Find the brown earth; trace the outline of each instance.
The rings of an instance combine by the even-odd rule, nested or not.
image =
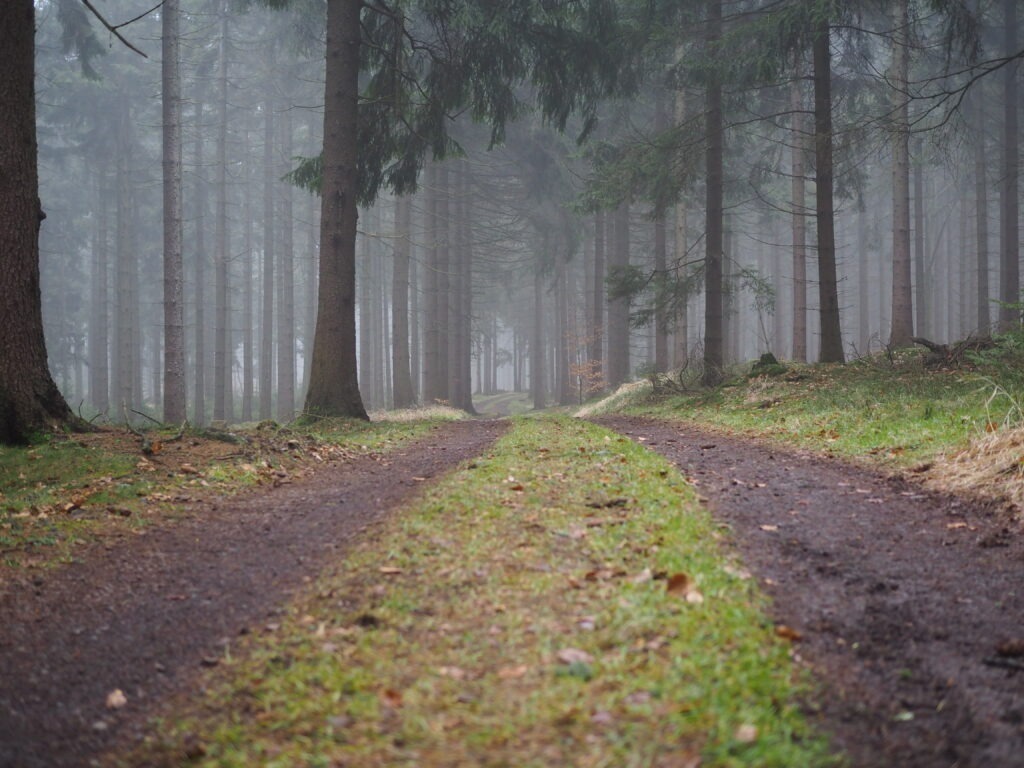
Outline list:
[[[712,513],[727,526],[746,564],[773,600],[774,620],[796,632],[795,653],[811,667],[824,688],[812,712],[857,767],[872,768],[1018,768],[1024,765],[1024,533],[1005,510],[925,491],[904,479],[883,476],[839,461],[695,428],[622,416],[594,420],[640,441],[673,461],[707,499]]]
[[[505,427],[498,422],[462,421],[436,428],[430,435],[382,456],[353,456],[267,493],[265,488],[220,502],[196,497],[185,520],[131,532],[75,551],[75,562],[38,576],[24,572],[0,586],[0,767],[85,766],[92,757],[116,742],[123,743],[140,734],[148,713],[167,695],[187,688],[201,666],[215,664],[236,637],[273,622],[294,591],[310,580],[365,528],[440,473],[486,449]],[[108,695],[119,689],[127,701],[120,707],[108,706]]]

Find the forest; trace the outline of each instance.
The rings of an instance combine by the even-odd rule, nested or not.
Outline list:
[[[43,320],[51,374],[68,404],[84,419],[242,422],[317,412],[344,414],[442,401],[470,411],[474,394],[527,390],[535,405],[570,403],[648,373],[686,368],[713,384],[728,366],[771,351],[778,359],[839,361],[910,345],[914,335],[942,344],[1019,322],[1017,22],[1015,3],[678,3],[585,3],[550,9],[525,2],[505,11],[430,3],[389,15],[388,6],[363,10],[356,147],[344,165],[331,165],[324,135],[325,27],[319,3],[243,3],[223,1],[141,8],[130,2],[104,4],[102,24],[78,3],[35,3],[40,198],[46,218],[39,235]],[[333,168],[359,206],[355,243],[320,195]]]
[[[1020,2],[1003,0],[0,0],[0,661],[0,766],[245,766],[689,768],[1018,768],[1024,749],[1024,336],[1020,274]]]

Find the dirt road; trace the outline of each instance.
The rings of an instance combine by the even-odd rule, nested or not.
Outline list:
[[[997,509],[924,492],[912,484],[887,478],[832,460],[683,426],[618,417],[595,420],[640,441],[673,461],[707,499],[714,515],[727,524],[746,563],[773,600],[775,619],[803,635],[794,650],[813,667],[824,688],[818,718],[858,765],[867,768],[1019,768],[1024,765],[1024,532]]]
[[[333,465],[303,483],[237,497],[216,507],[198,507],[192,519],[77,553],[76,562],[52,572],[0,585],[0,767],[80,766],[116,740],[128,740],[160,698],[187,685],[201,666],[215,664],[238,635],[271,622],[295,589],[316,575],[328,557],[336,557],[357,534],[436,475],[483,451],[505,428],[500,422],[462,421],[436,428],[429,436],[392,453]],[[107,697],[113,690],[121,690],[128,702],[120,708],[107,707]]]

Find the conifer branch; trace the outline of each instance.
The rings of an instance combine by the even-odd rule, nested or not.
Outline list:
[[[128,41],[122,34],[117,31],[118,27],[111,25],[102,15],[89,0],[80,0],[85,6],[101,23],[104,27],[127,47],[141,56],[148,59],[148,55]],[[164,4],[161,1],[160,5]]]

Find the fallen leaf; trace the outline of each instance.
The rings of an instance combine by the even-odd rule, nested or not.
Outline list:
[[[403,573],[403,569],[397,567],[381,566],[378,570],[381,574],[386,575],[397,575]]]
[[[957,522],[953,523],[946,524],[946,528],[951,530],[956,529],[960,529],[967,528],[967,523],[963,522]]]
[[[566,648],[559,651],[556,655],[557,659],[562,663],[567,664],[580,663],[589,664],[593,662],[593,656],[585,651],[575,648]]]
[[[775,532],[779,530],[778,525],[770,524],[763,524],[759,526],[761,530],[768,532]]]
[[[381,691],[379,695],[379,699],[383,705],[395,709],[400,708],[403,704],[403,697],[401,692],[393,689],[388,688]]]
[[[179,471],[184,474],[191,474],[196,475],[200,474],[198,469],[192,465],[186,463],[179,466]]]
[[[650,568],[646,568],[631,579],[632,583],[637,584],[645,583],[651,581],[653,578],[653,574]]]
[[[750,744],[757,740],[758,734],[758,729],[753,724],[741,724],[736,730],[734,737],[736,741],[745,744]]]
[[[513,491],[517,491],[519,492],[524,491],[524,486],[520,483],[517,483],[509,485],[509,489]]]
[[[775,635],[781,638],[796,642],[803,639],[802,633],[795,629],[786,625],[780,624],[775,627]]]
[[[123,707],[127,704],[127,698],[121,689],[115,689],[106,695],[106,707],[109,709],[119,709]]]
[[[691,578],[686,573],[678,573],[669,577],[666,584],[666,592],[670,595],[682,598],[688,603],[695,604],[700,604],[704,602],[704,598]]]

